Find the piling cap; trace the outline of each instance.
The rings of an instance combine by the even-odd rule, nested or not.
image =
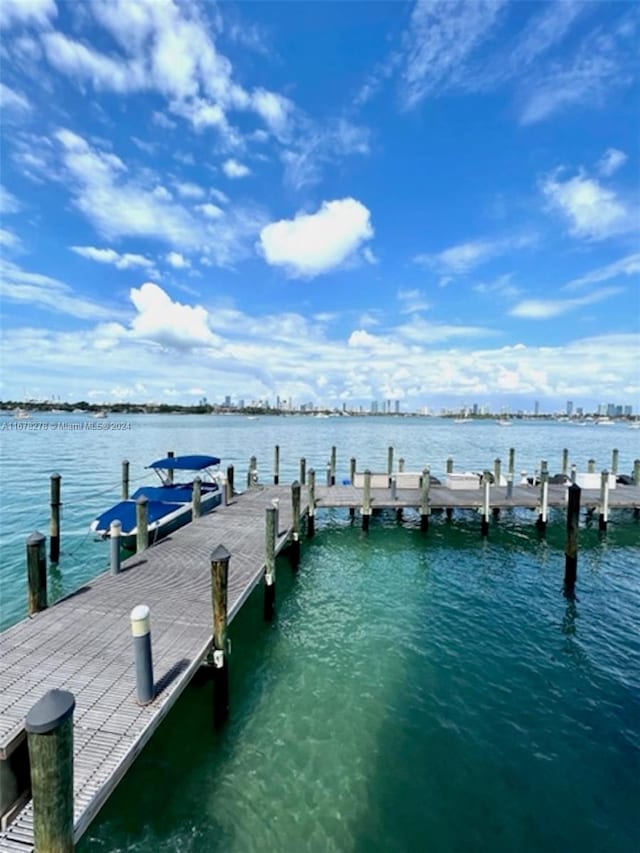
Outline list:
[[[27,539],[27,544],[32,546],[39,545],[47,539],[42,533],[38,531],[34,531]]]
[[[72,715],[75,707],[75,698],[71,692],[54,689],[47,692],[29,711],[25,720],[25,728],[28,733],[45,734],[52,732],[62,724],[66,719]]]
[[[231,555],[224,545],[220,544],[211,554],[211,562],[219,562],[228,561]]]

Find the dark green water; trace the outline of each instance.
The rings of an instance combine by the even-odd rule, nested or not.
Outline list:
[[[505,515],[486,542],[479,541],[477,517],[457,518],[452,525],[437,517],[424,537],[411,519],[398,527],[393,516],[375,518],[368,537],[337,512],[325,518],[316,539],[304,544],[301,568],[294,578],[285,558],[278,561],[278,617],[272,625],[263,624],[261,590],[257,590],[232,625],[231,718],[221,734],[211,731],[211,684],[191,685],[80,843],[78,852],[119,851],[329,852],[452,851],[625,853],[638,850],[640,791],[640,581],[639,524],[627,514],[602,541],[595,530],[581,529],[579,573],[575,600],[566,598],[562,590],[564,529],[560,519],[550,526],[546,541],[539,541],[531,523]]]

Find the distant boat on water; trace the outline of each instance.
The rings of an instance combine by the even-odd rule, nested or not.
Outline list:
[[[31,415],[27,411],[23,409],[18,408],[14,410],[13,417],[16,419],[23,420],[30,419]]]
[[[497,425],[504,427],[510,427],[512,424],[511,420],[501,419],[496,421]]]
[[[108,417],[108,413],[104,410],[100,410],[92,414],[93,419],[104,419]]]

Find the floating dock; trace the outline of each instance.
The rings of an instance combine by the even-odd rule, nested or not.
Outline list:
[[[312,471],[303,487],[298,487],[299,501],[292,501],[293,486],[254,486],[150,548],[124,561],[118,574],[107,571],[62,600],[9,628],[0,635],[0,779],[5,791],[24,780],[24,764],[27,768],[25,716],[49,689],[69,690],[75,696],[73,800],[73,837],[77,842],[211,651],[213,630],[211,553],[221,544],[229,552],[227,621],[231,621],[270,567],[265,534],[267,512],[276,506],[275,555],[293,543],[299,547],[300,520],[307,516],[307,534],[312,534],[315,515],[321,509],[346,508],[365,517],[384,509],[416,509],[422,517],[436,510],[477,509],[488,524],[489,509],[526,508],[541,512],[541,485],[481,485],[471,489],[429,485],[425,499],[424,483],[368,472],[347,485],[317,485]],[[129,618],[132,607],[141,603],[150,607],[155,693],[153,702],[141,706],[136,700],[136,680]],[[0,836],[0,853],[28,853],[34,849],[32,803],[27,792],[15,801],[12,813],[6,813]],[[640,485],[629,485],[607,490],[608,508],[640,510]],[[546,484],[546,507],[567,507],[567,486]],[[582,509],[602,511],[602,489],[582,489]]]

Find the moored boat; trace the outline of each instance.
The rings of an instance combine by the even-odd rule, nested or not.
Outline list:
[[[160,479],[160,486],[142,486],[133,493],[129,499],[120,501],[97,517],[91,524],[90,530],[103,538],[109,537],[111,523],[117,520],[122,524],[121,543],[123,548],[135,550],[138,530],[137,523],[136,506],[139,498],[147,497],[147,520],[149,544],[153,543],[191,521],[193,516],[193,494],[195,478],[181,482],[173,482],[173,471],[197,472],[201,480],[200,491],[200,504],[201,514],[205,514],[221,503],[222,493],[222,478],[218,469],[220,458],[204,455],[190,455],[164,458],[151,463],[148,468],[154,470]]]

